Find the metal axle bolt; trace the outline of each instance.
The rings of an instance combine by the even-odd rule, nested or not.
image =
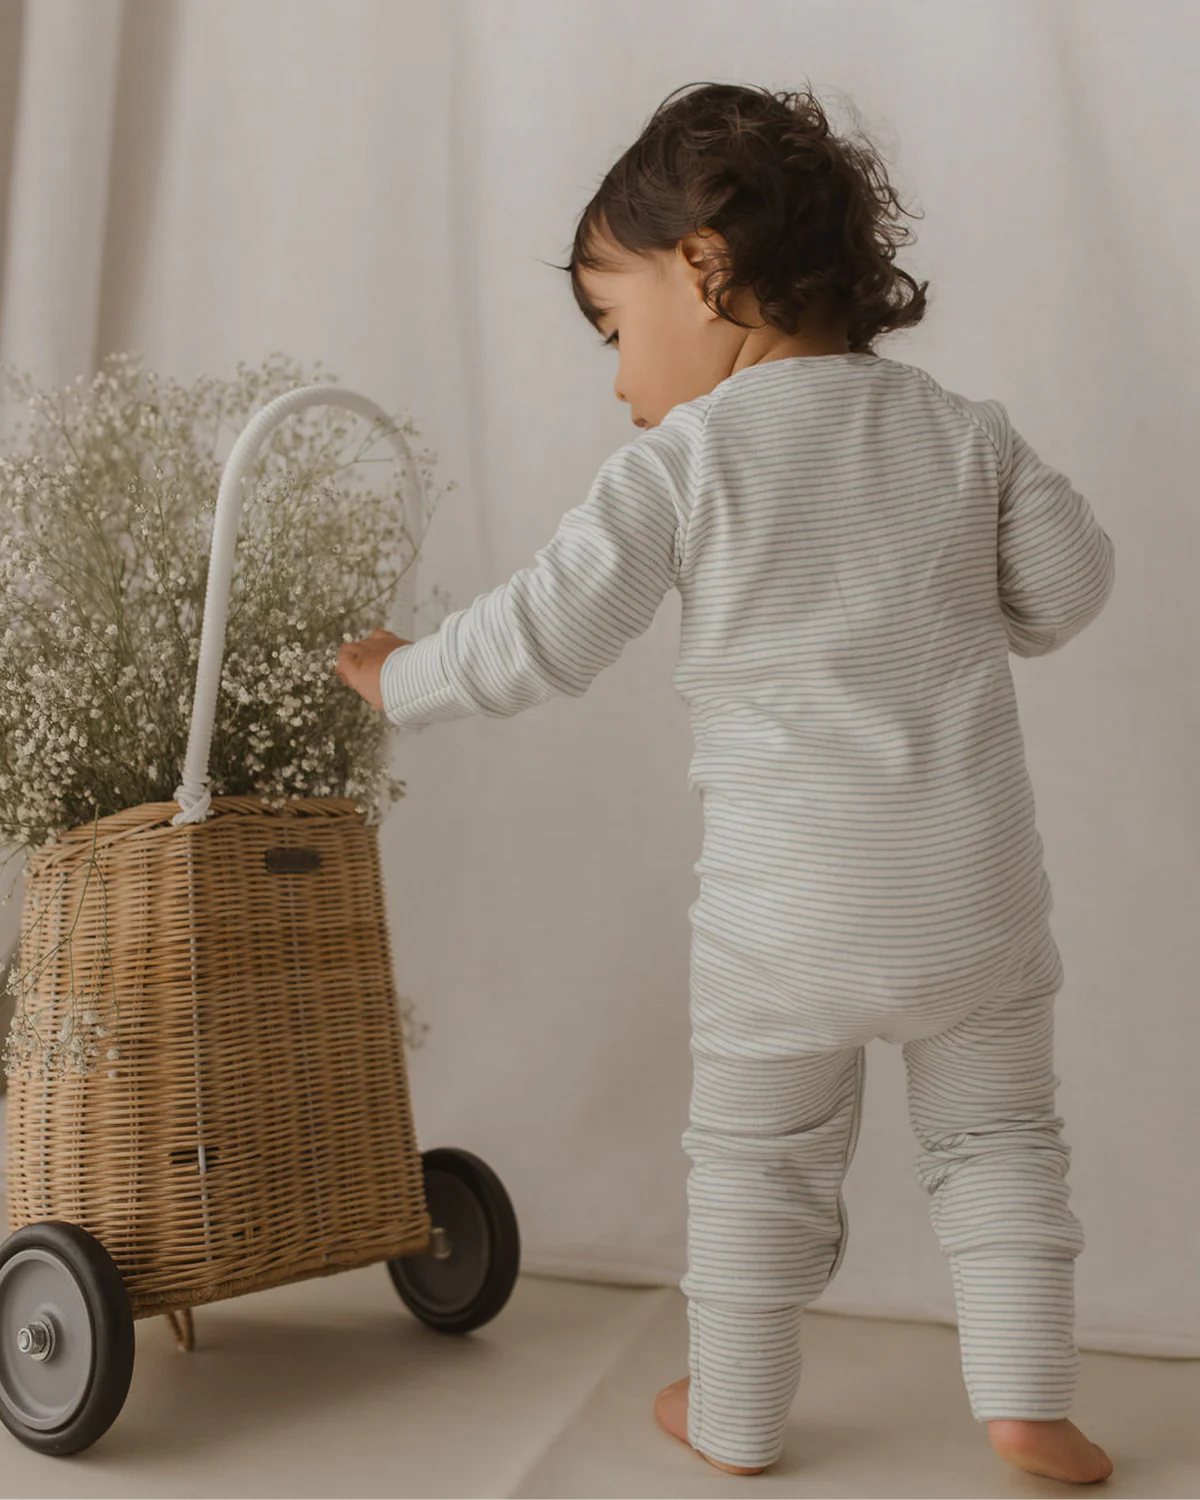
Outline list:
[[[38,1361],[45,1361],[50,1355],[53,1348],[53,1331],[45,1323],[38,1321],[19,1329],[17,1340],[19,1350]]]
[[[434,1227],[431,1236],[432,1254],[435,1259],[442,1260],[449,1258],[453,1253],[449,1238],[445,1231],[439,1227]]]

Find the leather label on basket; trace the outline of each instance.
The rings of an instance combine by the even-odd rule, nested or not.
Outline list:
[[[295,848],[277,847],[267,851],[265,857],[267,869],[274,873],[309,873],[320,868],[321,860],[318,850],[310,848]]]

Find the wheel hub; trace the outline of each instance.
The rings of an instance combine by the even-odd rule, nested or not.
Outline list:
[[[49,1322],[36,1321],[19,1330],[17,1337],[18,1350],[23,1353],[40,1362],[48,1359],[54,1351],[54,1333],[53,1324]]]
[[[90,1388],[96,1349],[91,1316],[83,1292],[66,1265],[53,1253],[40,1247],[28,1247],[0,1264],[0,1400],[22,1425],[38,1432],[53,1432],[66,1425],[79,1409]]]
[[[403,1258],[396,1266],[411,1296],[436,1315],[453,1315],[471,1304],[482,1284],[491,1252],[491,1238],[481,1205],[467,1183],[448,1172],[435,1171],[426,1173],[426,1198],[433,1225],[429,1250],[425,1255]]]

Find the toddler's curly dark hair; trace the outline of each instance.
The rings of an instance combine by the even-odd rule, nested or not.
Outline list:
[[[909,242],[910,231],[891,222],[902,209],[876,149],[864,138],[840,138],[831,133],[826,114],[811,92],[771,91],[760,87],[706,82],[677,89],[660,104],[639,137],[610,168],[579,220],[568,265],[577,304],[595,327],[600,315],[580,286],[579,269],[608,270],[603,250],[607,239],[634,253],[674,249],[682,238],[705,227],[719,231],[730,248],[703,280],[705,299],[724,319],[751,328],[727,308],[734,287],[751,287],[765,321],[791,336],[811,311],[836,311],[848,321],[849,350],[869,353],[879,335],[917,324],[925,316],[927,281],[921,283],[892,264],[897,248]]]

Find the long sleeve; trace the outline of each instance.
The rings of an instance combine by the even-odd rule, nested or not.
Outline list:
[[[464,609],[448,615],[435,633],[393,652],[384,661],[381,683],[385,713],[392,723],[410,729],[475,714],[507,718],[559,695],[581,696],[597,674],[618,658],[626,643],[645,632],[679,573],[681,519],[666,469],[643,436],[617,451],[601,466],[584,503],[565,513],[552,540],[535,555],[537,561]]]
[[[1064,475],[1045,464],[1008,422],[1006,411],[1003,430],[1008,440],[1001,450],[998,567],[999,595],[1011,651],[1022,658],[1046,654],[1061,648],[1099,614],[1112,591],[1115,575],[1113,543],[1097,521],[1089,505]]]

